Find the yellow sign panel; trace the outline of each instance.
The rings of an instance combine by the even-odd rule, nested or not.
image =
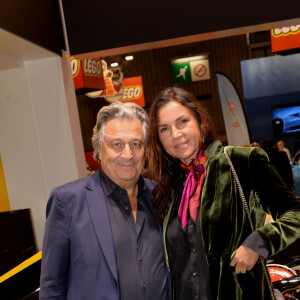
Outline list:
[[[10,211],[10,207],[9,202],[6,185],[5,180],[2,163],[1,156],[0,154],[0,212],[9,211]]]

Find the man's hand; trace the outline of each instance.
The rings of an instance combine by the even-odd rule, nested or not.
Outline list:
[[[259,254],[249,248],[245,246],[241,245],[237,250],[233,258],[230,263],[230,266],[235,266],[235,271],[237,274],[241,273],[245,273],[253,268],[259,257]]]

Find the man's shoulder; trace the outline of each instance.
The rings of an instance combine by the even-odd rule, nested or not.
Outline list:
[[[89,176],[72,181],[64,184],[53,189],[52,192],[57,191],[64,193],[72,192],[72,193],[85,190],[87,188],[93,189],[93,187],[99,183],[99,177],[98,172],[95,173]]]

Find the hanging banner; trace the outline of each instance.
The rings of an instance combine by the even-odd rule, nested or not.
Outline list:
[[[104,86],[104,81],[102,69],[101,59],[99,58],[96,58],[92,59],[86,59],[82,61],[81,60],[82,66],[83,75],[85,86],[86,88],[99,89],[104,89],[105,85]]]
[[[91,98],[103,98],[110,103],[117,101],[126,102],[133,102],[145,108],[145,101],[142,80],[141,76],[132,77],[128,78],[123,78],[123,74],[120,68],[116,68],[108,69],[107,64],[103,59],[102,64],[105,85],[105,89],[85,94]]]
[[[229,145],[238,146],[245,144],[250,144],[250,141],[248,129],[242,105],[239,97],[235,88],[229,79],[224,75],[220,73],[216,73],[218,84],[220,98],[224,120],[226,133],[228,142]]]
[[[90,89],[101,90],[105,88],[102,68],[101,59],[99,58],[80,60],[70,55],[70,60],[71,68],[74,84],[76,90],[85,89]]]
[[[124,87],[123,94],[121,101],[122,102],[133,102],[138,104],[143,107],[145,106],[144,92],[143,91],[142,79],[141,75],[136,77],[126,78],[123,79],[123,83]]]
[[[270,32],[272,52],[276,52],[281,51],[298,48],[300,47],[300,25],[296,25],[294,26],[284,27],[272,29]]]
[[[209,61],[206,55],[198,56],[176,59],[171,61],[172,71],[173,83],[179,83],[204,80],[210,79],[210,74]]]

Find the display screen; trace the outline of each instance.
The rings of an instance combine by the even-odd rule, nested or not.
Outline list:
[[[300,131],[300,102],[295,102],[297,103],[294,103],[274,105],[271,106],[272,116],[272,124],[274,136],[277,137],[296,134]]]

